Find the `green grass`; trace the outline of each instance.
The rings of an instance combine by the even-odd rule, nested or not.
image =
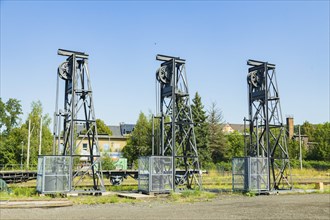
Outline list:
[[[220,173],[215,170],[211,170],[208,174],[203,175],[203,189],[206,191],[192,190],[185,190],[178,193],[170,193],[168,197],[156,198],[170,202],[186,202],[209,201],[216,197],[221,193],[230,194],[232,187],[232,177],[230,172]],[[0,192],[0,200],[26,200],[24,199],[46,200],[64,197],[59,194],[44,196],[46,197],[39,197],[35,189],[36,181],[30,181],[20,184],[8,184],[11,193],[4,192]],[[312,189],[315,189],[315,184],[299,184],[299,182],[327,182],[330,178],[330,170],[323,171],[319,171],[312,169],[292,169],[293,187],[295,189],[301,189],[307,192]],[[117,197],[116,195],[110,195],[108,196],[89,196],[69,197],[68,199],[72,200],[74,204],[93,204],[116,203],[125,203],[129,202],[134,203],[139,201],[137,200]],[[106,190],[115,192],[122,191],[138,191],[137,181],[130,177],[124,180],[123,185],[117,186],[108,185],[107,181]],[[324,190],[316,193],[330,193],[330,185],[324,185]],[[87,177],[84,182],[88,184],[91,180]],[[214,190],[217,194],[208,192]],[[254,196],[252,193],[245,196]]]
[[[117,186],[106,186],[106,190],[109,191],[134,191],[138,190],[138,186],[136,185],[121,185]]]
[[[217,195],[217,194],[204,191],[194,190],[185,190],[179,193],[173,192],[172,191],[168,197],[168,201],[175,202],[183,203],[188,202],[193,202],[210,201],[216,197]]]
[[[92,205],[101,204],[120,203],[134,203],[139,202],[136,200],[124,198],[121,198],[116,195],[111,195],[107,196],[85,196],[71,197],[67,198],[73,202],[73,204],[83,204]]]

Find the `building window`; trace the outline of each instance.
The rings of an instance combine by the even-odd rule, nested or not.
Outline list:
[[[83,145],[83,150],[87,151],[87,144],[85,142]]]
[[[110,149],[109,145],[107,144],[103,144],[103,150],[104,152],[108,152]]]

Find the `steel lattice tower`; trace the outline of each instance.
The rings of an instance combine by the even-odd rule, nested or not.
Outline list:
[[[88,56],[90,55],[84,53],[59,49],[57,54],[67,57],[66,61],[61,64],[58,68],[57,85],[56,105],[54,125],[54,133],[53,154],[71,156],[71,171],[72,175],[71,182],[71,191],[77,191],[76,188],[81,180],[87,174],[91,174],[93,181],[93,187],[92,191],[98,192],[104,191],[104,187],[103,178],[101,170],[101,164],[95,115],[90,77],[88,66]],[[62,110],[58,109],[59,95],[59,83],[60,79],[64,80],[64,109]],[[79,170],[75,163],[78,162],[81,157],[88,157],[89,164],[88,167],[83,170]],[[82,155],[78,150],[79,145],[81,145],[83,140],[87,140],[87,145],[88,155]],[[83,128],[82,132],[78,133],[78,125]],[[58,152],[54,149],[58,146]]]
[[[153,151],[156,155],[163,156],[173,156],[173,182],[177,185],[185,185],[191,189],[193,185],[201,188],[202,183],[195,137],[194,128],[187,81],[185,65],[185,60],[175,57],[161,55],[157,55],[155,60],[162,61],[160,68],[156,71],[156,77],[159,88],[159,97],[160,116],[158,117],[160,121],[159,125],[160,129],[159,136],[160,141]],[[182,177],[175,172],[180,169],[184,170],[185,173]]]
[[[270,63],[252,60],[248,60],[246,65],[249,65],[247,80],[249,99],[249,119],[247,120],[249,123],[249,141],[245,149],[245,155],[252,157],[263,157],[267,158],[269,162],[268,178],[268,190],[274,190],[279,189],[292,188],[291,171],[287,146],[286,143],[286,132],[285,127],[283,124],[279,93],[276,78],[275,65]]]

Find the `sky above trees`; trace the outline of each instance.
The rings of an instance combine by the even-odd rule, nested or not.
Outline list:
[[[0,91],[3,101],[13,98],[20,100],[25,119],[30,111],[32,102],[40,100],[46,113],[52,116],[55,108],[55,97],[57,66],[65,60],[57,54],[57,49],[61,48],[86,52],[91,55],[89,61],[95,105],[96,117],[104,120],[106,124],[136,123],[140,112],[154,112],[156,106],[155,99],[155,72],[160,63],[155,60],[156,53],[177,56],[187,59],[186,64],[191,96],[198,91],[207,110],[214,101],[221,110],[225,121],[232,123],[242,123],[244,118],[248,113],[247,88],[247,59],[254,59],[275,63],[277,68],[277,77],[283,115],[293,115],[296,123],[302,124],[306,120],[312,123],[323,123],[330,120],[329,103],[329,1],[249,1],[245,2],[241,1],[178,1],[163,2],[143,1],[114,1],[1,1],[1,81]]]

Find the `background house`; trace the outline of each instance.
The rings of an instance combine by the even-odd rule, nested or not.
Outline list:
[[[223,134],[229,134],[234,132],[235,131],[240,132],[238,133],[243,134],[244,132],[244,124],[235,124],[228,123],[224,124],[222,131],[225,133]]]
[[[99,147],[101,155],[107,155],[111,157],[121,157],[122,155],[122,150],[127,144],[127,142],[130,137],[131,132],[134,130],[134,124],[129,124],[121,123],[119,126],[113,125],[108,126],[112,132],[112,135],[104,134],[98,134]],[[89,155],[88,143],[86,139],[82,140],[83,135],[80,135],[77,141],[80,142],[78,146],[77,152],[78,152],[83,155]],[[84,129],[78,127],[78,130],[81,131]]]

